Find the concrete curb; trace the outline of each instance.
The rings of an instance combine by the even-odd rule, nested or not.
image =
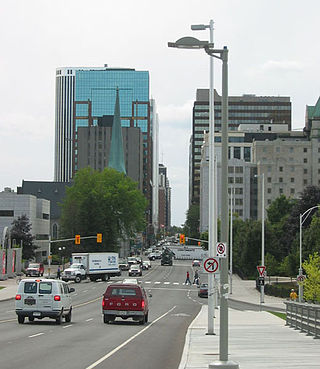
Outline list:
[[[204,306],[202,306],[199,312],[192,322],[191,323],[188,328],[185,340],[183,352],[181,358],[180,364],[178,368],[179,369],[183,369],[185,368],[188,361],[189,352],[190,346],[190,339],[192,328],[192,326],[194,323],[202,313]]]

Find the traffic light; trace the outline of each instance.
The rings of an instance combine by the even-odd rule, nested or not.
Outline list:
[[[180,234],[180,244],[185,244],[185,235],[184,234]]]
[[[201,246],[201,242],[199,240],[198,242],[198,246]]]
[[[97,243],[102,243],[102,233],[97,233]]]
[[[78,245],[80,244],[80,235],[75,235],[75,244]]]

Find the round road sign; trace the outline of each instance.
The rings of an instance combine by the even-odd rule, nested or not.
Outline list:
[[[213,258],[209,258],[204,261],[204,268],[206,272],[210,273],[214,273],[218,270],[219,264],[217,260],[218,259]]]

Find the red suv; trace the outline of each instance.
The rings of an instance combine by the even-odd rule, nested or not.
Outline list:
[[[114,321],[117,316],[123,319],[131,318],[135,321],[138,321],[140,325],[148,322],[148,302],[147,295],[143,287],[137,284],[120,284],[118,283],[109,285],[103,297],[102,304],[102,310],[104,317],[104,323],[109,323]]]
[[[39,276],[37,277],[43,276],[44,272],[44,265],[41,263],[30,263],[28,267],[25,272],[26,276]]]

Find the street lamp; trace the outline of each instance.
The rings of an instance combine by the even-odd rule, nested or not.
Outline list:
[[[209,104],[209,194],[208,198],[209,204],[209,217],[208,215],[209,223],[208,229],[209,237],[209,242],[208,249],[210,258],[214,258],[214,246],[217,240],[216,229],[216,199],[215,192],[216,188],[215,183],[215,166],[214,159],[215,155],[214,138],[215,127],[214,122],[214,72],[213,57],[210,55],[210,75]],[[216,294],[215,287],[215,281],[213,273],[209,273],[208,278],[208,335],[214,335],[215,299],[216,301],[215,294]],[[201,24],[195,25],[191,25],[191,29],[195,31],[209,29],[210,31],[210,44],[213,44],[213,21],[212,19],[208,25]],[[205,41],[201,41],[204,45],[208,45]]]
[[[228,188],[227,184],[228,176],[228,92],[228,51],[227,47],[220,49],[214,49],[214,45],[205,41],[200,41],[191,37],[184,37],[173,43],[168,43],[169,47],[196,49],[203,48],[207,54],[222,61],[222,124],[221,135],[222,139],[221,150],[221,236],[222,243],[228,241]],[[220,320],[219,357],[220,361],[209,364],[209,368],[218,368],[239,369],[239,364],[228,360],[228,272],[228,262],[227,258],[220,258],[221,281],[220,292]],[[213,237],[208,244],[214,242]],[[209,225],[213,220],[209,218]],[[210,133],[214,134],[212,128]]]
[[[263,173],[259,175],[255,175],[256,178],[261,177],[261,190],[262,194],[261,213],[261,220],[262,226],[261,233],[262,231],[261,242],[261,265],[264,266],[265,240],[265,207],[264,202],[265,204],[264,191],[264,173]],[[260,303],[264,303],[264,285],[260,285]]]
[[[320,205],[315,205],[317,206],[312,207],[307,210],[302,214],[300,214],[299,219],[299,229],[300,233],[299,242],[299,254],[300,258],[299,263],[299,276],[301,276],[303,275],[302,268],[302,226],[305,221],[313,210],[316,208],[320,208]],[[303,287],[302,282],[299,281],[298,286],[299,284],[299,297],[298,295],[299,302],[302,302],[303,292]],[[306,216],[305,217],[305,218],[302,217]]]

